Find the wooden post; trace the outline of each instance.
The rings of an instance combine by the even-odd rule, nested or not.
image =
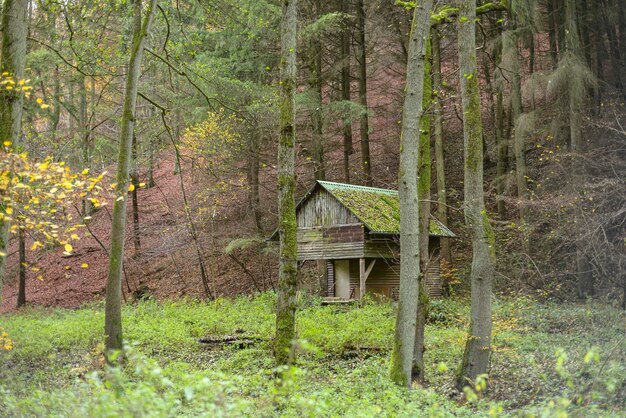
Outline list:
[[[365,285],[367,276],[366,273],[365,258],[360,258],[359,261],[359,271],[360,285],[360,289],[359,300],[362,301],[365,293],[366,283]]]

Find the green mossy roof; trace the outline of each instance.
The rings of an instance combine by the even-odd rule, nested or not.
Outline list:
[[[317,183],[335,197],[359,219],[372,233],[391,234],[400,234],[400,206],[398,192],[393,190],[322,181]],[[454,233],[432,216],[429,227],[430,236],[455,237]]]

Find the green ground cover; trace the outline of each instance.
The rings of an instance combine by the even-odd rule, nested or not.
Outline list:
[[[0,416],[135,417],[216,416],[346,416],[357,417],[384,416],[560,416],[626,416],[626,314],[615,308],[597,303],[584,305],[540,303],[528,298],[498,298],[495,304],[494,341],[489,392],[456,393],[453,380],[462,354],[468,315],[468,301],[457,299],[433,302],[426,334],[427,387],[409,391],[390,384],[387,374],[395,314],[393,304],[370,302],[363,307],[321,307],[316,299],[303,299],[298,316],[299,364],[286,372],[283,384],[277,384],[271,356],[275,296],[268,292],[254,297],[205,303],[192,301],[163,302],[146,301],[124,307],[125,336],[130,348],[123,369],[105,369],[102,358],[103,306],[97,304],[76,310],[29,309],[0,318],[0,324],[14,341],[11,351],[0,351]],[[203,344],[198,339],[217,339],[236,335],[242,344]]]

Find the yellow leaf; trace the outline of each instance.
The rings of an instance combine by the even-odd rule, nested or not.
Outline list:
[[[4,146],[8,147],[12,145],[12,141],[9,140],[5,140],[3,143]]]
[[[68,243],[67,242],[64,246],[64,248],[67,253],[71,253],[73,249],[72,245]]]
[[[139,187],[145,187],[145,183],[139,183]]]
[[[88,268],[89,265],[86,263],[84,263],[80,265],[82,266],[80,267],[84,268]]]
[[[13,209],[10,207],[9,207],[5,208],[6,215],[7,214],[11,215],[13,213]]]
[[[42,104],[43,103],[43,99],[41,98],[37,98],[36,101],[38,104]]]
[[[78,240],[81,238],[76,234],[71,234],[71,239]]]
[[[134,184],[131,183],[128,188],[128,191],[131,192],[135,190],[135,188]]]
[[[43,281],[43,277],[44,276],[41,275],[37,276],[37,279],[41,281],[42,279]]]

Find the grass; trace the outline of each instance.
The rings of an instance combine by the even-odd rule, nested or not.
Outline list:
[[[275,298],[271,293],[212,302],[185,301],[163,302],[147,301],[124,307],[124,336],[130,345],[124,369],[107,369],[102,358],[103,305],[99,304],[76,310],[48,310],[33,308],[0,318],[0,325],[13,339],[13,349],[0,352],[0,416],[155,416],[354,416],[553,416],[626,416],[626,316],[619,310],[606,305],[545,304],[528,298],[496,299],[494,313],[494,347],[488,392],[457,393],[453,385],[466,334],[468,311],[467,301],[457,299],[433,302],[426,340],[427,387],[409,391],[390,384],[387,373],[395,316],[393,304],[369,302],[363,307],[321,307],[315,299],[303,299],[298,316],[298,366],[284,371],[285,379],[277,384],[271,353]],[[199,344],[198,339],[233,335],[255,337],[258,342],[246,347]]]

